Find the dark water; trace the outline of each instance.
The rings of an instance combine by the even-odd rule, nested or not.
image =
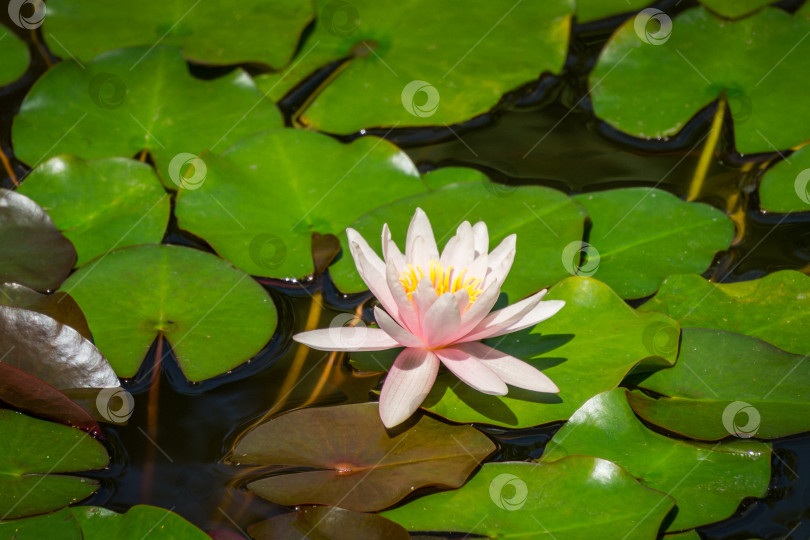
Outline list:
[[[217,529],[244,530],[248,525],[289,510],[251,495],[245,488],[244,470],[223,462],[238,435],[272,408],[277,414],[305,405],[366,402],[379,377],[358,377],[343,362],[328,366],[326,353],[313,351],[296,365],[301,374],[293,388],[283,396],[284,382],[295,361],[296,350],[289,337],[303,326],[317,290],[323,289],[322,325],[341,311],[351,311],[361,298],[347,299],[338,294],[325,278],[306,284],[266,284],[280,310],[280,331],[258,357],[229,376],[193,386],[184,381],[166,345],[158,392],[152,392],[152,410],[159,418],[157,433],[148,433],[150,376],[145,376],[156,356],[154,345],[141,375],[126,384],[135,395],[135,411],[127,427],[103,427],[114,464],[106,471],[95,475],[104,487],[84,504],[102,505],[121,512],[141,502],[171,509],[206,530]],[[677,137],[665,142],[638,141],[615,132],[592,116],[584,78],[616,21],[607,25],[576,28],[567,68],[562,77],[547,77],[506,97],[495,112],[450,129],[397,130],[388,138],[403,146],[422,170],[449,165],[475,166],[505,184],[541,184],[574,193],[626,186],[655,186],[681,196],[686,193],[713,113],[713,105],[701,113]],[[722,281],[752,279],[783,268],[806,269],[810,263],[810,215],[768,215],[758,211],[756,165],[773,155],[742,156],[722,150],[711,165],[703,201],[736,215],[740,238],[729,251],[720,255],[706,275]],[[807,539],[810,535],[810,433],[775,442],[769,495],[763,500],[745,500],[736,514],[728,520],[699,529],[703,538],[721,540],[756,538]],[[493,459],[503,461],[537,458],[559,425],[517,430],[481,427],[500,446]],[[11,157],[10,122],[28,88],[48,66],[27,34],[19,33],[32,47],[33,66],[23,79],[0,93],[0,146]],[[164,241],[207,247],[172,226]],[[305,88],[280,104],[289,117],[309,87]],[[203,78],[218,76],[224,70],[192,66],[192,73]],[[688,2],[667,2],[668,14],[693,5]],[[732,135],[728,125],[719,148],[731,148]],[[16,175],[23,178],[28,167],[13,160]],[[0,186],[13,185],[4,170],[0,172]],[[0,9],[3,24],[17,31]]]

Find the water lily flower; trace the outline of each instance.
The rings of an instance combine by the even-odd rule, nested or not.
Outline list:
[[[390,428],[406,420],[417,410],[432,387],[441,363],[463,382],[488,395],[507,395],[507,384],[538,392],[557,393],[559,389],[547,376],[529,364],[489,346],[479,341],[530,327],[556,314],[565,304],[561,300],[542,301],[545,290],[505,308],[490,313],[513,262],[516,250],[516,235],[507,236],[492,252],[488,252],[489,238],[486,224],[463,222],[440,255],[428,217],[418,207],[408,229],[404,256],[393,240],[387,224],[382,229],[382,248],[384,260],[380,259],[358,232],[347,229],[350,250],[360,275],[380,304],[374,310],[378,329],[362,326],[321,329],[296,334],[293,340],[315,349],[331,351],[376,351],[403,347],[388,374],[381,391],[379,410],[384,425]]]

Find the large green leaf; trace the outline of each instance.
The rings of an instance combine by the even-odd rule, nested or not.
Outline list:
[[[681,353],[675,366],[656,373],[638,384],[642,387],[668,397],[655,400],[640,394],[631,397],[631,403],[638,414],[647,420],[672,431],[700,439],[715,440],[732,435],[744,437],[778,438],[810,430],[810,388],[807,383],[810,372],[810,360],[805,356],[787,353],[766,343],[750,337],[714,329],[683,328]]]
[[[108,454],[101,444],[83,431],[51,422],[36,419],[5,409],[0,409],[0,439],[4,440],[0,448],[0,521],[13,518],[50,511],[85,498],[95,492],[98,487],[97,482],[85,478],[61,474],[105,467],[109,460]]]
[[[261,425],[251,431],[241,439],[233,451],[232,459],[242,465],[284,465],[309,468],[303,471],[260,478],[248,484],[249,489],[274,502],[285,505],[316,504],[336,505],[349,510],[372,511],[391,506],[415,489],[425,486],[459,487],[484,458],[495,450],[495,446],[486,436],[469,426],[450,426],[424,415],[407,430],[389,434],[380,419],[377,403],[365,403],[293,411]]]
[[[67,276],[76,258],[76,253],[72,244],[57,230],[48,214],[32,200],[25,196],[15,192],[0,188],[0,282],[16,282],[41,291],[45,291],[57,288]]]
[[[626,399],[627,390],[619,388],[595,396],[579,409],[549,443],[542,458],[543,462],[553,462],[572,455],[590,455],[609,460],[621,466],[649,487],[671,495],[677,502],[677,513],[667,529],[673,531],[686,529],[723,519],[731,515],[744,497],[764,497],[767,491],[770,475],[770,446],[756,441],[735,441],[715,444],[695,443],[669,438],[649,430],[637,419]]]
[[[660,138],[675,135],[701,109],[721,97],[729,101],[734,122],[734,138],[737,150],[742,153],[765,152],[793,147],[810,138],[810,132],[802,115],[796,113],[810,106],[805,79],[802,75],[810,69],[810,41],[804,39],[810,28],[810,20],[799,15],[793,16],[780,9],[768,7],[749,17],[736,21],[728,21],[718,17],[700,6],[681,13],[670,23],[667,14],[657,15],[655,24],[647,14],[647,23],[636,18],[626,21],[610,39],[590,76],[594,113],[617,128],[637,137]]]
[[[625,13],[629,14],[638,10],[650,4],[652,0],[577,0],[577,23],[584,23]]]
[[[78,257],[76,265],[81,266],[95,257],[115,248],[138,244],[159,243],[163,237],[170,214],[170,200],[153,169],[147,164],[125,158],[112,158],[88,161],[69,155],[55,157],[40,165],[30,173],[18,191],[30,197],[47,211],[55,224],[76,248]]]
[[[182,183],[187,172],[180,169],[205,149],[222,151],[243,136],[282,125],[281,115],[272,103],[264,99],[248,75],[239,69],[214,80],[204,81],[191,76],[178,48],[157,46],[153,48],[139,47],[110,51],[81,66],[74,61],[62,61],[39,79],[26,97],[14,122],[12,133],[16,156],[33,167],[51,156],[67,153],[87,158],[97,158],[118,156],[131,157],[141,150],[148,149],[165,184],[174,188]],[[204,171],[195,171],[195,175],[204,176]]]
[[[657,295],[638,308],[643,311],[656,311],[664,313],[677,320],[685,327],[715,328],[752,336],[768,342],[786,351],[798,354],[810,353],[810,335],[807,331],[807,326],[810,321],[810,277],[797,271],[786,270],[775,272],[759,279],[733,283],[711,283],[697,275],[675,275],[666,279]]]
[[[11,31],[0,25],[0,58],[2,58],[2,62],[0,62],[0,86],[8,84],[16,80],[24,74],[28,67],[30,59],[30,55],[26,44]]]
[[[415,0],[405,3],[394,0],[354,0],[350,3],[331,0],[316,0],[318,18],[313,32],[302,45],[288,72],[267,77],[261,84],[272,98],[277,99],[312,71],[344,58],[337,74],[304,111],[300,120],[318,130],[345,134],[371,127],[439,125],[459,123],[486,112],[499,102],[503,94],[535,80],[544,72],[559,73],[564,65],[574,4],[573,0],[548,0],[544,2],[512,2],[508,0],[472,0],[462,3],[436,3],[429,0]]]
[[[674,505],[673,499],[643,486],[622,468],[608,461],[592,457],[576,456],[553,463],[488,463],[461,489],[426,496],[382,514],[412,531],[449,531],[480,534],[492,539],[573,540],[623,540],[629,538],[655,538],[664,518]]]
[[[724,17],[734,19],[740,18],[749,15],[765,6],[774,2],[774,0],[700,0],[702,4],[714,12]]]
[[[639,298],[655,292],[666,277],[674,273],[704,271],[711,263],[716,252],[727,249],[734,237],[734,224],[723,213],[705,204],[684,202],[671,194],[660,190],[647,188],[626,188],[579,195],[573,198],[586,207],[593,224],[588,240],[589,246],[583,246],[573,254],[579,256],[581,250],[588,257],[582,268],[585,272],[607,283],[623,298]]]
[[[258,540],[305,540],[311,538],[324,538],[330,540],[355,540],[359,538],[366,540],[407,540],[411,538],[406,530],[399,525],[378,515],[354,512],[336,507],[314,506],[276,516],[268,520],[251,525],[248,529],[251,538]]]
[[[810,146],[804,146],[787,159],[780,161],[766,172],[762,178],[759,188],[760,205],[763,210],[775,212],[803,212],[810,211]]]
[[[423,407],[457,422],[479,422],[511,427],[526,427],[567,419],[585,402],[596,394],[616,387],[630,370],[639,363],[665,365],[674,364],[677,353],[678,324],[664,316],[636,312],[625,304],[610,288],[595,279],[572,276],[551,289],[545,298],[565,300],[566,305],[557,315],[528,330],[488,340],[489,345],[528,362],[548,375],[560,389],[560,394],[546,394],[511,388],[507,396],[494,396],[481,393],[467,386],[449,373],[440,374]],[[374,365],[361,367],[374,370]]]
[[[394,239],[403,250],[408,226],[416,207],[420,207],[427,213],[440,247],[451,237],[460,223],[465,220],[471,222],[484,221],[488,226],[491,250],[509,234],[517,233],[517,252],[512,269],[502,288],[514,301],[553,284],[570,275],[575,267],[567,266],[562,254],[572,242],[580,242],[583,234],[585,211],[562,192],[541,186],[521,186],[509,191],[501,191],[498,185],[490,182],[467,182],[453,185],[447,185],[432,192],[400,200],[381,207],[365,215],[350,225],[366,238],[377,253],[381,254],[380,236],[383,224],[388,223]],[[343,292],[356,292],[366,289],[349,254],[345,252],[344,257],[329,270],[336,285]],[[441,183],[443,179],[430,178],[428,174],[425,181]],[[342,244],[346,245],[345,231],[341,234]]]
[[[207,240],[221,255],[252,275],[275,277],[299,278],[312,273],[311,237],[314,232],[337,234],[363,213],[391,200],[425,191],[415,166],[405,153],[383,139],[365,137],[348,144],[342,144],[325,135],[303,130],[283,129],[268,132],[244,139],[219,156],[206,152],[199,158],[206,164],[207,176],[198,189],[180,191],[176,210],[179,226]]]
[[[277,323],[276,309],[267,292],[247,275],[213,255],[185,247],[166,245],[143,245],[115,250],[78,270],[63,284],[63,289],[71,294],[83,309],[98,346],[120,377],[134,377],[156,336],[162,335],[168,340],[184,374],[190,381],[200,381],[226,372],[250,358],[262,349],[272,336]]]
[[[207,64],[236,64],[250,62],[258,62],[278,69],[284,66],[295,51],[301,32],[314,16],[311,0],[246,0],[235,4],[221,0],[176,0],[169,2],[162,0],[145,0],[135,3],[119,0],[101,10],[93,0],[50,0],[47,6],[47,18],[43,35],[51,50],[60,56],[78,58],[83,61],[89,61],[100,53],[112,49],[159,43],[166,45],[182,47],[187,59]]]

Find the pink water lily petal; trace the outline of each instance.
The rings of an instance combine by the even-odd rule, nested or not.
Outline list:
[[[516,331],[531,326],[556,314],[564,305],[564,301],[554,300],[541,302],[547,291],[543,290],[521,301],[500,310],[491,313],[484,318],[460,340],[467,342],[484,339]]]
[[[402,346],[407,347],[423,347],[424,345],[420,339],[399,325],[391,316],[378,306],[375,306],[374,311],[376,321],[379,327],[383,330]]]
[[[362,236],[353,229],[346,229],[350,250],[359,274],[377,300],[396,318],[399,316],[399,309],[386,282],[386,265],[371,248]]]
[[[516,253],[516,234],[511,234],[504,239],[497,247],[490,252],[488,260],[488,268],[484,286],[487,286],[490,282],[497,281],[503,281],[510,270]]]
[[[409,299],[400,280],[401,275],[394,264],[393,260],[388,260],[386,264],[386,283],[393,299],[398,309],[389,311],[389,314],[401,325],[413,333],[417,331],[419,327],[419,323],[415,307]]]
[[[423,275],[429,275],[431,262],[435,260],[435,241],[426,239],[425,237],[419,236],[414,239],[411,247],[410,252],[407,256],[407,263],[417,270],[417,275],[419,275],[419,270],[423,271]]]
[[[456,300],[459,310],[460,315],[463,319],[463,317],[469,305],[469,295],[466,289],[461,289],[453,294]]]
[[[423,250],[426,253],[427,261],[439,259],[439,254],[434,235],[429,221],[425,213],[421,208],[417,208],[408,228],[406,241],[405,256],[407,263],[412,264],[416,264],[413,257],[414,247],[418,237],[422,237],[425,242]]]
[[[510,385],[537,392],[558,393],[559,389],[550,378],[526,362],[479,342],[471,342],[455,346],[455,348],[462,350],[481,361],[481,363],[491,370],[504,382]]]
[[[462,321],[452,341],[457,341],[465,336],[480,323],[482,319],[488,315],[490,311],[497,301],[500,294],[500,283],[492,283],[480,294],[475,301],[462,315]]]
[[[432,351],[418,348],[406,348],[399,354],[386,378],[381,392],[379,408],[381,420],[387,428],[393,427],[408,419],[419,407],[429,392],[437,376],[439,365],[439,359]]]
[[[481,392],[493,395],[506,395],[508,391],[506,384],[493,371],[468,352],[460,348],[448,347],[434,351],[444,365],[463,382]]]
[[[445,293],[439,297],[427,311],[421,323],[421,337],[428,347],[433,348],[439,347],[448,343],[458,329],[461,323],[461,316],[459,311],[457,302],[453,294]]]
[[[400,344],[382,329],[368,328],[363,326],[347,327],[335,327],[315,330],[299,333],[293,336],[294,340],[313,349],[327,351],[377,351],[400,347]]]
[[[416,290],[412,294],[412,301],[416,311],[417,317],[419,321],[419,328],[422,328],[424,319],[427,312],[433,304],[437,301],[439,297],[429,278],[425,277],[418,282]]]
[[[396,267],[400,272],[404,271],[406,265],[405,258],[392,238],[390,230],[386,222],[383,227],[382,236],[382,247],[384,260],[387,261],[391,260]]]
[[[463,221],[457,229],[457,233],[448,241],[441,255],[440,262],[441,266],[447,269],[452,266],[457,275],[472,263],[474,256],[474,239],[472,229],[468,221]]]
[[[489,239],[487,226],[482,220],[473,225],[472,230],[473,232],[475,256],[478,257],[485,254],[488,254],[489,248]]]

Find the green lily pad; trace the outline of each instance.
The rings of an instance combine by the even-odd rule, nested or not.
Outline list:
[[[33,167],[51,156],[68,153],[86,158],[131,157],[142,150],[148,150],[164,183],[169,187],[186,186],[184,166],[205,149],[222,151],[245,135],[282,125],[282,118],[276,107],[262,96],[248,75],[239,69],[217,79],[204,81],[191,76],[178,48],[157,46],[153,48],[139,47],[109,51],[82,66],[73,61],[60,62],[39,79],[26,97],[14,122],[12,132],[16,156]],[[195,170],[194,179],[205,172]]]
[[[177,514],[162,508],[145,505],[137,505],[130,508],[126,513],[120,514],[104,508],[88,506],[66,508],[50,514],[17,520],[0,522],[0,534],[8,534],[16,540],[39,540],[46,538],[57,540],[107,540],[113,538],[117,540],[141,540],[147,537],[151,540],[210,540],[209,536]]]
[[[0,282],[16,282],[37,290],[45,291],[57,288],[68,275],[76,258],[76,253],[72,244],[59,232],[46,212],[28,197],[15,192],[0,188]]]
[[[248,527],[249,535],[256,540],[304,540],[310,538],[327,538],[331,540],[355,540],[359,538],[366,540],[410,540],[410,535],[403,527],[378,515],[354,512],[336,507],[314,506],[316,507],[306,507],[299,511],[282,514]]]
[[[427,486],[454,488],[461,486],[475,467],[496,448],[485,435],[469,426],[450,426],[426,416],[422,417],[406,431],[389,434],[381,422],[376,402],[292,411],[259,426],[243,437],[234,449],[232,459],[239,464],[254,465],[284,465],[314,469],[260,478],[248,484],[248,488],[260,496],[282,505],[316,504],[337,505],[345,509],[366,512],[389,507],[417,488]]]
[[[594,538],[617,540],[629,538],[655,538],[663,520],[675,504],[673,499],[659,492],[645,487],[623,469],[611,462],[588,456],[575,456],[552,463],[487,463],[462,489],[425,496],[382,514],[412,531],[447,531],[480,534],[492,539],[511,538],[546,540],[590,540]]]
[[[60,56],[69,56],[88,62],[100,53],[112,49],[137,46],[151,46],[157,42],[165,45],[182,47],[185,57],[193,61],[208,64],[233,64],[256,62],[279,69],[287,63],[295,51],[300,36],[304,28],[313,18],[313,8],[310,0],[249,0],[240,2],[183,0],[169,4],[161,0],[146,0],[136,4],[123,2],[108,10],[101,9],[91,0],[54,0],[47,7],[47,22],[43,36],[50,49]]]
[[[744,17],[774,2],[774,0],[700,0],[703,5],[715,13],[730,19],[736,19]]]
[[[300,121],[321,131],[346,134],[370,127],[393,127],[456,124],[486,112],[498,103],[503,94],[536,80],[543,72],[561,73],[566,57],[574,2],[570,0],[553,0],[512,4],[485,0],[473,0],[460,4],[437,4],[428,0],[417,0],[405,3],[395,1],[353,0],[349,3],[332,0],[316,0],[318,15],[313,33],[300,46],[298,55],[286,72],[268,77],[262,84],[272,99],[278,99],[310,73],[335,61],[346,59],[338,73],[303,112]],[[447,32],[447,21],[464,21]],[[531,31],[527,32],[526,21],[531,21]]]
[[[6,85],[18,79],[24,74],[28,67],[30,60],[30,55],[26,44],[12,32],[0,24],[0,57],[3,61],[0,65],[0,86]]]
[[[734,236],[734,223],[718,209],[699,203],[687,203],[662,190],[643,188],[626,188],[579,195],[573,198],[587,209],[593,224],[588,240],[589,246],[582,246],[573,255],[585,254],[588,258],[580,270],[605,282],[624,298],[639,298],[655,292],[666,277],[674,273],[689,272],[702,272],[708,268],[717,252],[728,248]]]
[[[169,218],[170,200],[153,169],[147,164],[125,158],[112,158],[89,161],[67,155],[55,157],[40,165],[29,174],[18,191],[34,200],[48,212],[55,224],[76,248],[78,257],[76,265],[81,266],[97,256],[118,247],[138,244],[159,243],[163,237]]]
[[[87,497],[97,490],[98,485],[96,481],[81,477],[59,474],[103,468],[109,463],[109,456],[101,444],[83,431],[58,424],[36,419],[6,409],[0,411],[0,437],[4,441],[0,448],[0,516],[3,520],[51,511]]]
[[[664,316],[650,317],[651,313],[639,313],[629,307],[608,287],[593,278],[571,277],[552,288],[545,298],[565,300],[566,305],[558,314],[536,326],[531,332],[527,330],[488,340],[489,345],[528,362],[551,378],[560,389],[560,394],[543,394],[510,387],[508,396],[494,396],[481,393],[467,386],[449,373],[440,374],[423,406],[429,410],[456,422],[478,422],[510,427],[528,427],[566,419],[594,395],[616,387],[630,370],[640,363],[642,367],[674,364],[677,355],[678,327],[676,322]]]
[[[768,170],[763,176],[759,186],[760,206],[763,210],[774,212],[803,212],[810,211],[810,147],[806,146],[793,153],[788,159],[779,162]]]
[[[641,306],[639,310],[662,312],[677,320],[685,327],[714,328],[756,337],[789,352],[803,354],[810,352],[810,335],[807,331],[807,325],[810,320],[810,277],[800,272],[788,270],[773,273],[759,279],[733,283],[712,283],[697,275],[677,275],[667,278],[656,296]]]
[[[248,276],[214,255],[189,248],[167,245],[143,245],[118,249],[75,272],[63,285],[63,290],[73,296],[84,311],[97,345],[120,377],[134,377],[156,336],[162,335],[168,340],[183,372],[190,381],[200,381],[227,372],[257,354],[272,337],[278,320],[275,306],[265,290]]]
[[[595,114],[620,130],[637,137],[652,139],[672,136],[679,132],[696,113],[720,97],[730,102],[736,148],[741,153],[767,152],[791,148],[804,142],[810,135],[800,111],[810,106],[804,78],[795,75],[810,70],[810,42],[803,38],[810,30],[810,20],[800,15],[793,16],[780,9],[768,7],[749,17],[735,21],[723,20],[700,6],[680,13],[670,24],[657,30],[637,31],[638,22],[635,18],[627,21],[617,30],[603,50],[589,80]]]
[[[650,4],[652,0],[577,0],[577,23],[585,23],[625,13],[635,12]]]
[[[312,274],[314,268],[311,251],[312,233],[338,234],[354,219],[385,202],[425,191],[415,166],[404,152],[382,139],[364,137],[345,145],[325,135],[303,130],[284,129],[271,131],[244,139],[219,156],[206,152],[200,156],[208,171],[205,180],[196,190],[180,190],[175,211],[179,226],[207,240],[217,252],[241,269],[258,276],[296,278]]]
[[[681,532],[666,534],[663,536],[663,540],[702,540],[699,534],[694,530],[688,530],[690,531]]]
[[[484,221],[488,226],[491,250],[509,234],[517,233],[517,250],[514,263],[502,289],[514,301],[549,286],[570,275],[575,269],[560,256],[572,242],[580,242],[583,234],[585,211],[565,194],[550,188],[538,186],[521,186],[509,191],[501,191],[499,185],[492,183],[469,182],[445,186],[432,192],[396,201],[367,213],[350,225],[366,238],[377,253],[381,254],[380,236],[383,224],[388,223],[394,240],[403,248],[409,222],[416,207],[421,207],[428,215],[439,245],[443,246],[462,221]],[[345,293],[361,291],[367,288],[361,280],[351,257],[344,250],[344,257],[330,268],[330,275],[339,289]],[[343,246],[348,245],[343,231],[340,235]]]
[[[631,397],[631,403],[638,414],[652,423],[693,438],[715,440],[732,435],[743,437],[778,438],[810,430],[810,389],[806,383],[810,374],[810,362],[805,355],[790,354],[759,340],[743,335],[713,329],[683,328],[681,353],[675,366],[656,373],[638,384],[642,387],[668,397],[655,400],[641,394]]]
[[[88,340],[92,340],[92,336],[88,327],[84,314],[71,296],[62,292],[57,292],[50,294],[41,294],[25,286],[15,283],[0,283],[0,306],[16,307],[38,312],[48,316],[63,324],[70,326]]]
[[[638,478],[647,486],[672,496],[677,502],[677,513],[667,529],[671,531],[682,530],[721,520],[732,515],[744,497],[764,497],[767,491],[770,475],[770,446],[756,441],[736,441],[712,444],[691,442],[665,437],[646,428],[636,417],[626,399],[627,390],[619,388],[595,396],[581,407],[549,443],[542,458],[543,462],[553,462],[572,455],[591,455],[612,461]]]

